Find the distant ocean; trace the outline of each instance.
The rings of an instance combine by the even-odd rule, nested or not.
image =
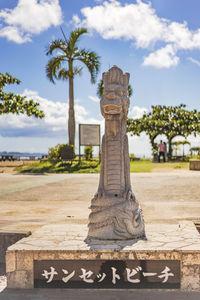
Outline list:
[[[5,155],[11,155],[17,157],[25,157],[29,156],[27,157],[32,156],[37,157],[41,157],[45,155],[47,155],[47,153],[37,153],[21,152],[12,152],[2,151],[4,152],[0,152],[0,156]]]

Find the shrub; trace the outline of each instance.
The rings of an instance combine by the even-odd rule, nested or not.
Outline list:
[[[54,147],[49,148],[48,153],[48,159],[52,160],[55,159],[55,160],[57,159],[61,159],[61,149],[66,146],[70,146],[71,145],[65,144],[58,144]],[[71,146],[72,147],[73,149],[73,146]]]
[[[84,149],[85,156],[86,160],[90,160],[92,157],[93,151],[93,147],[91,146],[85,146]]]

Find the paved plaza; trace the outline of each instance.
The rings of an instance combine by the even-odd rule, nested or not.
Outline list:
[[[37,175],[0,174],[0,198],[1,202],[0,221],[0,230],[29,230],[33,232],[44,225],[51,224],[67,224],[67,226],[75,224],[86,224],[89,212],[90,201],[97,189],[99,174],[71,174]],[[200,172],[179,170],[162,173],[131,173],[132,188],[142,207],[146,224],[177,224],[181,221],[191,221],[200,222],[200,205],[199,192]],[[31,290],[16,290],[4,289],[0,295],[0,300],[23,299],[37,300],[50,299],[92,299],[104,297],[106,299],[140,299],[144,300],[153,299],[169,299],[184,300],[186,299],[195,300],[199,299],[199,294],[194,292],[190,293],[173,291],[165,291],[161,292],[157,291],[142,290],[132,291],[113,290],[107,291],[103,290],[99,291],[85,290],[50,290],[43,289]],[[0,290],[5,286],[5,277],[1,277],[0,284]],[[2,269],[0,274],[3,275]]]
[[[99,174],[69,174],[37,175],[0,174],[0,199],[1,203],[0,218],[0,230],[28,230],[33,231],[38,228],[49,223],[86,224],[88,219],[90,202],[98,187]],[[200,221],[200,199],[199,192],[200,172],[192,171],[174,170],[174,171],[162,173],[131,173],[132,188],[143,210],[145,223],[175,223],[186,220],[191,221]]]

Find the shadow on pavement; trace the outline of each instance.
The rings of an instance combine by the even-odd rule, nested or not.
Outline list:
[[[0,300],[66,300],[96,300],[100,299],[107,300],[200,300],[200,293],[196,292],[188,292],[172,291],[144,290],[92,290],[86,289],[82,290],[66,289],[32,289],[28,290],[10,289],[5,289],[0,295]]]

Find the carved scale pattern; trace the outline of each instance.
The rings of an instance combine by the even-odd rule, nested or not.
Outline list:
[[[106,139],[107,148],[106,146],[106,163],[107,161],[106,167],[106,171],[105,190],[108,194],[116,194],[120,195],[122,193],[123,189],[121,185],[122,170],[121,161],[122,154],[121,151],[120,143],[120,139],[112,139],[108,137]]]

